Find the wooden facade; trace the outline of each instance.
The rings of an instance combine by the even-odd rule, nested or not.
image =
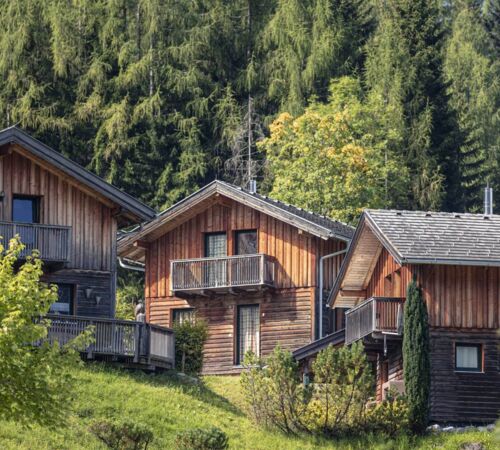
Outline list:
[[[351,263],[342,268],[343,272],[337,283],[335,295],[338,300],[343,296],[357,297],[353,313],[358,305],[370,305],[373,299],[398,297],[404,299],[408,285],[414,276],[421,289],[429,315],[431,358],[431,420],[439,422],[491,422],[497,420],[500,409],[500,336],[498,332],[500,325],[500,267],[496,264],[473,265],[399,263],[386,246],[380,241],[375,245],[371,231],[365,227],[345,260]],[[379,333],[374,328],[372,333],[362,338],[372,360],[377,361],[377,400],[383,398],[382,386],[391,382],[401,383],[403,379],[402,335]],[[476,346],[479,350],[481,370],[465,371],[457,368],[456,345]],[[365,260],[351,256],[368,252],[361,246],[363,242],[370,242],[370,259]],[[388,322],[387,311],[377,310],[373,318],[379,323]],[[357,332],[349,329],[349,312],[345,337]],[[346,287],[347,283],[341,279],[348,279],[350,284]],[[356,289],[349,288],[354,284]]]
[[[26,255],[37,249],[44,264],[44,281],[65,286],[67,294],[71,296],[71,314],[98,317],[114,317],[117,254],[116,249],[117,227],[149,218],[154,215],[154,211],[82,168],[15,127],[0,132],[0,227],[4,239],[9,239],[17,232],[27,247]],[[36,208],[36,219],[18,221],[14,216],[14,199],[28,199]]]
[[[315,338],[316,324],[318,283],[317,276],[319,257],[346,248],[346,243],[337,239],[324,239],[306,232],[294,225],[278,219],[235,200],[219,195],[209,203],[192,207],[197,213],[150,242],[140,242],[136,244],[145,247],[146,283],[145,288],[147,322],[173,326],[173,311],[184,308],[193,308],[197,316],[208,323],[209,335],[204,352],[204,373],[238,373],[242,368],[237,364],[236,349],[236,318],[239,305],[259,305],[259,340],[260,354],[266,356],[279,343],[282,347],[293,350],[311,342]],[[235,255],[235,233],[242,230],[257,230],[257,253],[264,255],[274,263],[274,276],[272,285],[250,291],[228,292],[223,294],[210,289],[202,295],[177,295],[172,289],[171,269],[173,261],[204,257],[204,238],[206,233],[225,232],[227,240],[227,256]],[[325,290],[331,289],[342,260],[342,255],[325,261]]]

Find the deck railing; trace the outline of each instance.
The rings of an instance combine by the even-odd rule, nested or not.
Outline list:
[[[267,285],[274,285],[275,268],[274,262],[269,256],[262,254],[234,256],[216,258],[203,258],[172,261],[171,265],[172,281],[172,291],[182,291],[237,287]]]
[[[0,221],[0,234],[3,238],[4,246],[17,234],[20,236],[20,240],[26,246],[20,255],[20,259],[32,254],[33,249],[40,251],[40,258],[45,261],[62,262],[69,262],[70,258],[70,250],[71,226],[50,225],[30,223],[8,222]]]
[[[345,342],[348,344],[360,339],[374,332],[394,334],[401,334],[403,322],[403,308],[404,298],[372,297],[346,312],[346,337]]]
[[[51,314],[46,316],[51,322],[48,331],[47,340],[51,343],[59,342],[62,346],[79,335],[90,326],[94,327],[92,337],[94,342],[80,351],[86,354],[89,359],[101,355],[106,355],[129,360],[130,362],[157,365],[165,367],[173,367],[175,360],[175,349],[174,334],[171,329],[156,325],[124,320],[60,315]]]

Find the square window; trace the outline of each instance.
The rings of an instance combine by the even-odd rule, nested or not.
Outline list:
[[[479,344],[462,344],[457,343],[455,349],[455,369],[458,371],[467,371],[482,372],[482,346]]]
[[[181,309],[176,309],[172,310],[172,324],[180,324],[178,325],[188,322],[192,323],[194,322],[195,314],[194,308],[183,308]]]
[[[13,222],[30,223],[40,223],[40,197],[33,197],[18,195],[13,196],[12,211],[12,218]]]
[[[49,313],[54,314],[69,315],[73,315],[74,293],[74,286],[69,284],[57,284],[58,290],[58,300],[54,303],[50,307]]]
[[[205,233],[205,257],[223,257],[227,256],[227,240],[225,231],[218,233]]]
[[[235,254],[239,255],[258,254],[257,245],[257,230],[246,230],[242,231],[235,231]]]

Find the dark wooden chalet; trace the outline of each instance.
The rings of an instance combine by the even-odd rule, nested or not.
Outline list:
[[[265,356],[279,343],[284,347],[292,350],[311,342],[317,333],[318,321],[318,265],[321,257],[345,249],[353,234],[353,229],[346,225],[220,181],[214,181],[165,211],[136,231],[121,238],[118,244],[118,252],[121,257],[145,264],[146,277],[145,295],[147,322],[170,326],[176,321],[190,320],[194,313],[208,322],[209,338],[204,348],[204,373],[237,373],[241,368],[241,359],[248,349]],[[331,289],[342,260],[342,254],[324,260],[324,289]],[[330,325],[325,320],[325,330]]]
[[[496,420],[500,409],[500,337],[498,333],[500,318],[500,216],[494,215],[372,210],[363,213],[329,300],[333,308],[349,308],[345,316],[345,344],[363,340],[370,356],[376,359],[378,398],[382,398],[389,387],[404,390],[401,348],[403,331],[403,307],[408,284],[414,275],[421,289],[428,308],[431,340],[431,420],[442,422],[479,422]]]
[[[83,352],[90,358],[97,356],[139,363],[153,364],[155,360],[164,367],[173,364],[173,339],[171,330],[127,321],[114,320],[117,258],[116,244],[118,228],[154,218],[155,211],[17,128],[11,127],[0,132],[0,232],[4,245],[17,234],[26,248],[20,256],[21,260],[37,249],[43,262],[44,281],[59,286],[59,300],[52,305],[49,316],[52,321],[48,338],[63,343],[82,332],[89,324],[95,327],[95,343]]]

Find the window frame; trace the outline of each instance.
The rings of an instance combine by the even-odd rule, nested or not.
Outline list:
[[[257,356],[260,356],[261,346],[261,311],[260,304],[256,303],[251,304],[245,304],[237,305],[235,317],[236,321],[235,326],[236,333],[235,334],[235,355],[234,362],[237,367],[242,365],[244,355],[240,355],[240,312],[241,308],[253,307],[257,309],[258,324],[257,337],[257,347],[258,349]]]
[[[174,326],[175,324],[175,317],[176,313],[183,312],[192,312],[193,314],[192,323],[194,323],[195,308],[193,307],[183,307],[179,308],[172,308],[170,318],[171,316],[171,321],[170,319],[171,326]]]
[[[41,196],[21,194],[13,194],[11,204],[11,218],[12,222],[24,223],[31,224],[29,223],[37,224],[41,223],[41,208],[42,198]],[[16,200],[32,200],[32,213],[35,219],[31,222],[22,222],[14,219],[14,205]]]
[[[60,282],[62,283],[54,282],[56,283],[50,283],[56,285],[58,288],[63,287],[68,287],[69,289],[70,295],[69,310],[68,314],[57,312],[51,312],[49,308],[49,314],[59,315],[64,316],[74,316],[76,309],[76,299],[77,295],[76,288],[76,284]],[[60,303],[64,303],[59,301],[53,303],[53,304]]]
[[[235,256],[246,255],[252,255],[259,254],[259,238],[258,229],[243,229],[239,230],[234,230],[234,238],[233,253]],[[239,253],[238,244],[238,237],[240,234],[244,234],[245,233],[254,233],[256,238],[256,252],[251,254],[249,253]]]
[[[228,245],[227,232],[225,231],[221,231],[217,232],[205,232],[204,235],[203,242],[204,240],[203,257],[206,258],[216,258],[218,257],[208,256],[208,241],[211,235],[212,236],[218,236],[216,235],[222,236],[222,234],[225,238],[226,254],[223,256],[217,256],[220,257],[227,257],[228,249]]]
[[[459,342],[455,342],[454,357],[455,357],[454,362],[454,372],[477,373],[484,373],[484,357],[483,344],[481,343]],[[478,364],[477,368],[473,368],[461,367],[458,366],[458,347],[471,347],[476,348],[477,354],[477,360]]]

